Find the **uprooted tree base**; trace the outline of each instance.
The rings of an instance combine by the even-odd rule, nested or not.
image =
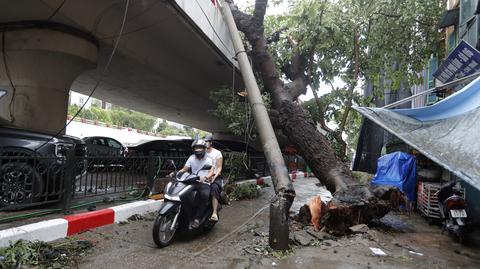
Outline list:
[[[331,233],[337,235],[342,235],[348,232],[349,227],[359,224],[369,224],[385,216],[389,211],[399,209],[400,205],[405,205],[405,197],[397,188],[389,187],[382,187],[370,188],[366,185],[353,185],[348,188],[337,193],[334,197],[322,210],[321,226],[326,228]],[[299,214],[294,217],[299,222],[305,224],[310,224],[312,218],[307,204],[300,209]],[[374,195],[367,199],[363,197],[366,188]]]

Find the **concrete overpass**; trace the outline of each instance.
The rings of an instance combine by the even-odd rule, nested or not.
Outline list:
[[[226,131],[225,127],[207,111],[214,107],[208,97],[210,91],[232,83],[234,49],[219,9],[211,0],[130,0],[126,22],[117,51],[105,78],[92,96],[115,104],[163,118],[214,132]],[[0,66],[0,88],[7,90],[8,95],[0,100],[0,116],[7,119],[14,119],[14,124],[25,128],[56,133],[65,123],[69,89],[89,95],[105,66],[122,23],[127,0],[0,0],[0,28],[2,36]],[[242,80],[235,70],[237,86]]]

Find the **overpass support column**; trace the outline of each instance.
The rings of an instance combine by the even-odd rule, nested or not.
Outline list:
[[[65,125],[70,87],[73,81],[83,72],[96,66],[98,44],[95,39],[87,34],[64,25],[54,24],[49,23],[45,24],[39,23],[44,26],[39,28],[38,24],[28,25],[14,25],[10,24],[1,28],[0,59],[0,88],[7,91],[7,95],[0,99],[0,117],[9,120],[16,126],[24,128],[52,133],[58,132]]]

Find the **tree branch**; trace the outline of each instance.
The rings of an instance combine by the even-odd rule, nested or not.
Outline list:
[[[268,0],[256,0],[255,3],[255,7],[253,15],[253,23],[254,23],[256,27],[261,28],[263,32],[263,24],[267,7],[268,5]]]
[[[341,134],[345,128],[345,127],[348,117],[350,111],[352,106],[353,93],[355,86],[356,88],[359,72],[359,52],[360,54],[359,47],[359,40],[358,27],[354,26],[353,32],[354,44],[354,57],[353,62],[354,60],[354,66],[353,67],[354,71],[352,80],[352,84],[351,84],[348,92],[345,110],[344,114],[343,114],[341,122],[339,126],[339,133]]]
[[[307,89],[307,84],[305,79],[303,76],[299,76],[299,77],[292,81],[293,82],[287,83],[284,87],[284,89],[289,93],[292,98],[292,100],[296,100],[301,94],[305,94]]]
[[[283,88],[284,84],[277,72],[276,66],[273,58],[269,53],[267,49],[267,42],[263,30],[263,21],[268,0],[256,0],[256,9],[255,16],[248,15],[238,10],[238,8],[231,2],[230,6],[236,23],[239,30],[244,33],[252,47],[252,58],[256,67],[261,75],[265,88],[272,94],[273,107],[279,107],[284,100],[292,100],[291,96]],[[258,28],[255,24],[260,22],[262,23]]]
[[[286,65],[282,67],[282,71],[286,76],[289,80],[293,81],[297,79],[301,76],[302,76],[302,62],[303,58],[298,51],[296,43],[289,37],[287,37],[287,39],[291,46],[293,51],[297,51],[292,56]]]
[[[288,29],[286,28],[285,27],[278,30],[273,33],[268,37],[267,38],[267,44],[269,44],[277,42],[280,40],[280,36],[282,32],[283,32]]]
[[[234,4],[232,0],[226,0],[226,1],[230,6],[230,8],[236,24],[238,28],[241,32],[245,32],[249,30],[248,29],[252,27],[253,16],[245,13],[238,9],[238,7]]]
[[[402,17],[402,15],[398,14],[393,14],[381,12],[376,12],[372,14],[379,15],[381,15],[386,17],[398,19]],[[435,25],[433,24],[419,20],[420,19],[415,19],[415,21],[419,24],[426,26],[430,26]]]

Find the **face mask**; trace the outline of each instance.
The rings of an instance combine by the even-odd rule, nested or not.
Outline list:
[[[201,151],[199,152],[194,152],[194,155],[197,157],[195,158],[201,159],[205,156],[205,152]]]

